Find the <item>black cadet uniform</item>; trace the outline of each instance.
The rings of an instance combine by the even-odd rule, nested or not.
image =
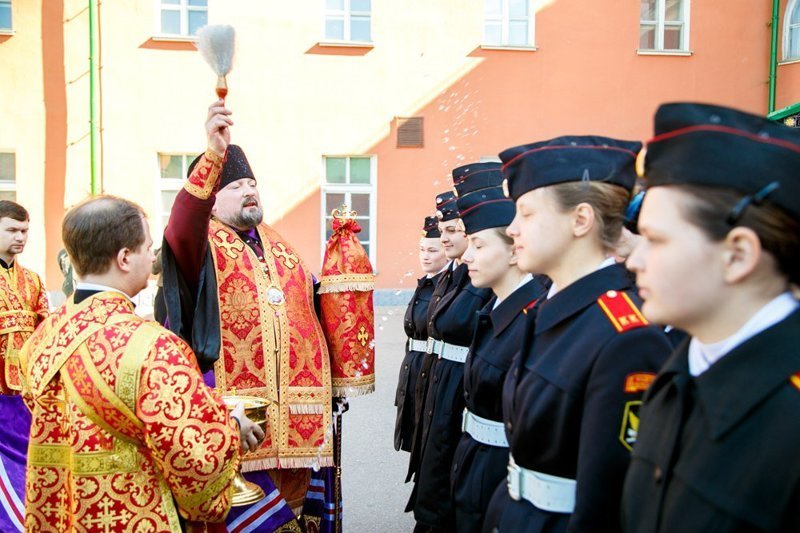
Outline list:
[[[463,390],[463,358],[460,362],[442,357],[430,358],[429,380],[422,410],[419,463],[415,485],[407,508],[413,509],[419,531],[451,531],[453,519],[450,498],[450,467],[455,449],[461,434],[461,420],[464,407]],[[470,282],[466,265],[462,264],[453,270],[449,289],[442,295],[435,294],[430,307],[428,331],[431,338],[465,349],[470,345],[477,321],[478,312],[492,296],[491,289],[476,289]],[[442,221],[459,218],[452,192],[436,197]]]
[[[503,414],[512,456],[508,481],[500,484],[491,500],[483,531],[519,532],[589,532],[618,531],[622,483],[636,433],[637,414],[643,393],[669,355],[671,346],[661,327],[650,326],[638,310],[639,299],[626,267],[609,259],[606,265],[563,288],[539,305],[533,332],[528,332],[519,357],[505,379],[503,394]],[[633,163],[640,144],[599,137],[568,137],[510,149],[501,154],[509,193],[515,199],[531,189],[576,180],[600,180],[629,189],[633,186]]]
[[[634,533],[699,531],[719,533],[800,531],[800,311],[796,309],[783,319],[739,344],[697,376],[690,375],[688,357],[690,341],[685,341],[665,366],[646,395],[641,412],[641,427],[625,483],[623,502],[623,530]],[[655,118],[656,137],[650,141],[643,168],[649,187],[689,184],[720,187],[747,195],[731,212],[728,222],[734,228],[747,203],[771,202],[796,220],[800,217],[800,181],[796,172],[800,162],[800,133],[757,116],[722,107],[698,104],[671,104],[660,107]]]
[[[427,328],[428,307],[436,284],[443,272],[431,276],[427,275],[419,278],[415,291],[407,307],[404,319],[404,330],[408,338],[406,345],[406,353],[401,366],[395,400],[397,415],[395,427],[394,444],[396,450],[411,451],[413,434],[416,426],[415,411],[415,394],[417,379],[420,373],[424,355],[424,350],[413,350],[409,341],[424,342],[428,339]],[[439,236],[436,217],[426,217],[422,238],[438,238]]]

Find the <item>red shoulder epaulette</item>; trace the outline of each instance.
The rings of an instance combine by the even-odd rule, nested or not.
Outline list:
[[[794,387],[800,391],[800,372],[798,372],[791,376],[790,377],[790,382]]]
[[[625,292],[610,290],[598,298],[597,302],[615,328],[619,333],[648,325],[649,323]]]

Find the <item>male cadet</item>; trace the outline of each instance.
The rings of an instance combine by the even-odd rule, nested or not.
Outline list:
[[[20,265],[16,258],[24,249],[28,238],[29,214],[20,204],[6,200],[0,200],[0,427],[4,428],[0,436],[0,532],[22,531],[26,456],[30,423],[30,415],[19,394],[21,388],[19,370],[18,352],[36,327],[48,315],[48,302],[45,290],[38,275]]]

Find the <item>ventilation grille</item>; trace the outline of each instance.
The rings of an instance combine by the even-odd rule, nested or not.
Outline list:
[[[397,147],[411,147],[420,148],[424,146],[423,121],[423,117],[397,117]]]

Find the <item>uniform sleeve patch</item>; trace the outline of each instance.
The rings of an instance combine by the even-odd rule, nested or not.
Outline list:
[[[790,381],[793,386],[799,391],[800,391],[800,372],[798,372],[790,377]]]
[[[633,446],[637,440],[639,424],[639,411],[643,401],[632,401],[626,403],[624,408],[620,433],[619,438],[621,443],[627,450],[632,451]]]
[[[633,373],[626,376],[624,390],[625,393],[636,393],[645,391],[650,385],[656,377],[656,373]]]
[[[610,290],[598,298],[597,302],[617,331],[621,333],[629,330],[648,325],[649,323],[625,292]]]

